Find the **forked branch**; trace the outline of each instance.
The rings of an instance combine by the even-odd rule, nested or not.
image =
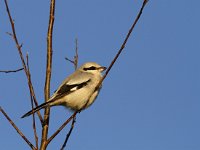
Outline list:
[[[78,40],[76,37],[75,41],[75,45],[76,45],[75,49],[75,53],[74,60],[72,60],[67,57],[65,57],[65,59],[74,65],[74,69],[76,70],[78,66]]]
[[[77,116],[75,115],[79,112],[74,112],[73,116],[72,114],[71,117],[66,120],[54,134],[48,139],[47,144],[48,144],[59,134],[57,133],[61,133],[60,132],[72,119]]]

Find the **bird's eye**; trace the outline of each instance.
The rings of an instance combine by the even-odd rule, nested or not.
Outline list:
[[[96,67],[92,66],[91,67],[85,68],[82,69],[86,71],[89,70],[96,70]]]

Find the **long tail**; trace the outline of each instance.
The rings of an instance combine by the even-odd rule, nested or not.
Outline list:
[[[31,110],[22,116],[21,118],[24,118],[31,115],[32,114],[42,109],[47,107],[51,101],[48,101],[36,107],[32,110]]]

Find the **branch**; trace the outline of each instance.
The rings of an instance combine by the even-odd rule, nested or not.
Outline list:
[[[32,118],[33,116],[32,120],[33,118],[33,125],[32,123],[34,134],[35,140],[36,144],[35,142],[37,150],[38,148],[38,138],[36,129],[35,118],[35,113],[33,113]],[[27,65],[26,63],[27,66],[29,77],[31,77],[29,67],[29,61],[28,54],[26,54],[26,61]],[[31,92],[29,89],[30,94],[30,98],[31,102],[32,110],[34,109],[34,103],[33,105],[34,100],[33,102],[33,97],[31,96]]]
[[[2,112],[2,113],[10,123],[15,129],[17,132],[25,141],[33,150],[37,150],[36,149],[33,145],[25,136],[14,123],[9,117],[6,113],[1,107],[0,105],[0,112]]]
[[[106,71],[102,79],[102,81],[100,81],[99,85],[101,85],[101,84],[108,74],[114,64],[125,47],[128,40],[135,26],[140,18],[144,8],[148,1],[149,0],[144,0],[141,8],[138,14],[131,27],[129,30],[129,31],[125,39],[120,48],[118,52],[114,58],[110,65]]]
[[[115,63],[121,53],[124,49],[129,38],[134,28],[138,21],[139,20],[144,8],[148,1],[149,0],[144,0],[139,12],[130,29],[129,28],[129,32],[128,32],[126,37],[124,41],[121,46],[116,55],[107,69],[104,75],[101,80],[100,80],[98,84],[94,90],[95,91],[100,87],[103,81],[106,77]],[[86,104],[84,106],[81,111],[86,107],[89,101],[89,99]],[[90,98],[92,95],[92,93],[89,98],[90,100]]]
[[[50,8],[49,21],[48,27],[47,40],[47,54],[46,71],[45,85],[44,89],[45,101],[49,101],[48,100],[50,97],[50,84],[51,78],[52,60],[52,38],[54,22],[55,8],[55,0],[51,0]],[[49,118],[50,113],[50,109],[48,106],[44,111],[44,125],[42,131],[42,135],[41,146],[40,148],[41,150],[46,149],[47,145],[48,145],[46,141],[47,141],[48,134]]]
[[[5,73],[11,73],[18,72],[24,69],[25,68],[19,68],[21,69],[11,70],[0,70],[0,72]]]
[[[78,57],[79,59],[78,52],[78,39],[76,37],[75,42],[76,47],[75,50],[74,63],[75,71],[77,69],[78,65]]]
[[[74,112],[73,116],[72,114],[71,117],[66,120],[54,134],[47,140],[47,144],[48,144],[59,134],[57,133],[61,133],[60,132],[72,119],[77,116],[75,115],[79,112],[75,111],[77,112]]]
[[[27,67],[25,63],[25,62],[22,52],[21,47],[22,49],[22,45],[19,44],[16,33],[15,28],[15,26],[12,18],[10,12],[8,5],[7,0],[4,0],[6,6],[6,10],[8,15],[12,30],[12,35],[10,32],[11,37],[12,36],[18,50],[23,67],[24,70],[28,81],[28,85],[31,92],[31,94],[33,98],[35,105],[38,106],[38,103],[36,99],[35,94],[32,83],[31,79],[28,72]],[[43,120],[42,117],[39,111],[37,113],[42,124]]]
[[[61,150],[65,150],[63,149],[65,148],[69,138],[71,134],[74,127],[74,125],[76,121],[76,116],[74,116],[71,124],[71,127],[67,135],[66,134],[66,138],[61,148]]]
[[[78,65],[78,40],[76,37],[75,41],[75,45],[76,45],[75,49],[75,53],[74,60],[68,59],[70,58],[65,57],[65,59],[74,65],[75,71],[77,69]]]

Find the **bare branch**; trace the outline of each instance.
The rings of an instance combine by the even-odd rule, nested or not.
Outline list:
[[[51,0],[50,8],[49,19],[48,29],[47,38],[47,54],[46,71],[45,85],[44,89],[45,101],[49,101],[48,100],[50,97],[50,84],[51,78],[52,60],[52,39],[54,23],[55,7],[55,0]],[[44,123],[42,131],[42,137],[41,144],[40,148],[41,150],[46,149],[47,145],[48,145],[46,141],[47,141],[48,133],[49,122],[50,108],[48,107],[46,107],[44,111]]]
[[[18,72],[24,69],[25,68],[19,68],[21,69],[11,70],[0,70],[1,73],[11,73]]]
[[[75,42],[76,47],[75,50],[74,63],[75,71],[77,69],[78,65],[78,56],[79,58],[78,53],[78,39],[76,37]]]
[[[36,145],[37,150],[38,148],[38,138],[36,128],[35,118],[35,114],[34,112],[32,116],[33,118],[33,128],[35,140],[36,144],[35,142]],[[27,68],[29,70],[27,70],[30,78],[31,76],[29,67],[29,63],[28,52],[26,55],[26,62]],[[30,94],[30,98],[31,102],[32,110],[34,109],[34,105],[33,102],[34,104],[33,98],[31,94],[31,92],[29,89]]]
[[[107,69],[104,75],[100,81],[99,82],[99,83],[94,90],[95,91],[99,88],[103,81],[106,77],[114,64],[118,58],[121,53],[124,49],[129,38],[132,32],[140,17],[144,8],[148,1],[149,0],[144,0],[141,8],[140,9],[140,10],[130,29],[129,28],[129,32],[128,32],[126,37],[124,41],[121,46],[116,55]],[[85,109],[85,108],[87,105],[89,101],[89,99],[87,102],[82,109],[82,110]],[[91,93],[90,98],[92,95]]]
[[[1,107],[0,105],[0,112],[2,112],[2,113],[13,127],[14,127],[17,132],[25,141],[33,150],[37,150],[33,145],[25,136],[14,123],[9,117],[6,113]]]
[[[76,121],[76,116],[74,116],[71,124],[71,127],[67,135],[66,134],[66,138],[61,148],[61,150],[65,150],[63,149],[65,148],[69,138],[71,134],[74,127],[74,125]]]
[[[13,37],[13,34],[9,32],[6,32],[6,34],[7,34],[12,37]]]
[[[66,57],[65,58],[66,60],[73,64],[74,64],[74,61]]]
[[[65,57],[65,59],[74,65],[74,69],[76,70],[78,66],[78,40],[76,37],[75,42],[75,47],[76,45],[75,49],[75,53],[74,60],[68,59],[70,58]]]
[[[139,20],[144,8],[148,1],[149,0],[144,0],[141,8],[138,14],[131,27],[125,39],[120,48],[118,52],[114,58],[110,65],[106,71],[102,79],[102,81],[100,81],[99,85],[101,85],[101,84],[108,74],[114,64],[125,47],[128,40],[134,28],[138,21]]]
[[[12,30],[12,32],[11,36],[12,36],[17,48],[18,52],[20,56],[20,58],[22,62],[23,67],[28,81],[28,85],[31,92],[31,94],[33,98],[35,105],[38,106],[38,103],[36,99],[35,94],[32,83],[31,78],[30,79],[29,75],[26,64],[25,65],[25,61],[22,53],[21,47],[22,49],[22,44],[20,45],[18,41],[15,29],[15,26],[12,18],[10,12],[8,5],[7,0],[4,0],[7,12],[10,22]],[[37,113],[42,124],[43,120],[42,117],[39,111]]]
[[[73,116],[72,114],[71,117],[67,119],[55,133],[47,140],[47,144],[49,144],[58,134],[58,132],[59,134],[61,130],[74,118],[78,112],[76,112],[78,111],[74,112]]]

